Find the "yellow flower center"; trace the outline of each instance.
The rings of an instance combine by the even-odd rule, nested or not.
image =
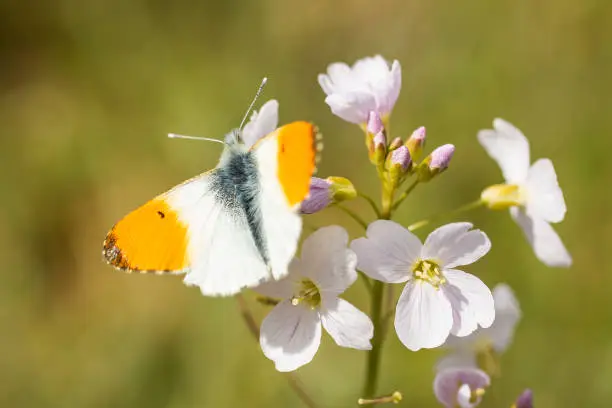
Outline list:
[[[302,303],[306,303],[311,309],[317,308],[321,303],[321,295],[319,289],[313,281],[309,279],[303,279],[299,284],[297,294],[292,297],[291,302],[294,306],[296,306]]]
[[[493,185],[485,189],[481,194],[481,198],[486,205],[491,209],[497,210],[501,210],[516,206],[524,205],[526,201],[526,193],[525,189],[518,185],[512,184],[496,184],[498,185]]]
[[[415,279],[429,283],[437,289],[439,289],[439,286],[446,283],[446,279],[442,274],[440,266],[435,262],[431,260],[418,260],[413,266],[412,271]]]

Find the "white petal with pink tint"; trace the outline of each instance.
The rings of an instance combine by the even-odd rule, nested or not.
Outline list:
[[[300,305],[294,306],[287,300],[279,304],[266,316],[261,325],[260,344],[265,355],[274,362],[278,371],[292,371],[311,361],[319,348],[321,336],[321,325],[319,316],[317,312]]]
[[[549,222],[556,223],[563,220],[566,212],[566,207],[562,190],[559,186],[555,170],[552,162],[548,159],[539,159],[530,168],[526,183],[527,193],[528,197],[526,207],[526,211],[530,216],[540,218]]]
[[[420,255],[422,244],[416,236],[400,225],[392,221],[378,220],[369,225],[366,233],[367,237],[354,240],[351,244],[351,249],[357,254],[358,262],[358,268],[372,278],[386,282],[395,283],[404,282],[409,278],[411,265],[417,260]]]
[[[466,265],[473,263],[482,257],[490,250],[491,244],[486,234],[479,230],[470,230],[473,224],[463,222],[459,223],[453,223],[442,226],[432,232],[427,238],[423,248],[423,259],[436,259],[440,261],[442,266],[450,268],[457,266]]]
[[[247,147],[251,147],[261,138],[274,131],[278,125],[278,112],[279,106],[278,101],[273,99],[268,101],[260,108],[259,112],[255,111],[252,115],[249,122],[244,127],[241,134],[241,138]]]
[[[330,300],[324,300],[321,310],[321,317],[323,326],[330,335],[339,346],[347,347],[364,350],[371,349],[370,339],[373,337],[374,328],[372,322],[369,317],[344,299],[334,298]]]
[[[395,318],[395,328],[400,341],[410,350],[417,351],[423,348],[433,348],[442,345],[448,336],[453,323],[453,316],[451,304],[441,291],[426,283],[409,281],[403,291],[398,301]]]
[[[572,258],[561,240],[559,236],[550,224],[542,219],[530,217],[525,211],[516,207],[510,209],[512,217],[522,229],[528,241],[531,245],[538,259],[548,266],[555,267],[568,267],[572,265]]]
[[[478,134],[478,139],[489,155],[492,158],[497,162],[501,169],[505,180],[509,183],[521,183],[526,179],[529,168],[530,159],[529,144],[526,138],[521,131],[505,120],[498,118],[493,123],[495,130],[481,130]]]

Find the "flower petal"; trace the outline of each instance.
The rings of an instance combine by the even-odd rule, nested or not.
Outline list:
[[[487,152],[491,158],[497,162],[501,169],[505,180],[509,183],[521,183],[526,179],[530,161],[529,144],[526,138],[521,131],[508,122],[498,118],[493,121],[495,130],[481,130],[477,136],[480,143]]]
[[[370,111],[376,110],[376,102],[373,94],[366,91],[361,91],[353,90],[353,91],[341,93],[335,93],[326,97],[325,102],[330,106],[332,113],[349,122],[357,124],[363,124],[367,122]]]
[[[566,248],[558,235],[549,223],[539,218],[529,216],[528,214],[518,207],[514,207],[510,209],[511,217],[518,223],[532,247],[538,259],[548,266],[553,267],[569,267],[572,263],[572,259]]]
[[[410,275],[411,266],[419,257],[422,245],[419,239],[409,231],[395,222],[386,220],[376,220],[367,227],[367,238],[361,238],[354,240],[351,244],[351,249],[357,254],[358,262],[358,269],[375,279],[390,283],[397,283],[406,281]]]
[[[259,112],[254,112],[249,122],[245,125],[241,135],[241,137],[246,146],[250,148],[252,146],[261,138],[274,131],[278,125],[278,112],[279,106],[278,101],[273,99],[268,101],[260,108]]]
[[[495,319],[495,307],[493,297],[489,288],[479,279],[475,276],[459,270],[448,269],[444,271],[444,276],[448,279],[448,284],[442,287],[446,294],[450,293],[452,287],[459,289],[454,293],[459,293],[461,297],[460,302],[456,302],[457,297],[449,297],[454,311],[459,313],[461,320],[459,327],[453,327],[453,334],[459,337],[467,336],[477,328],[473,323],[474,322],[484,328],[490,327],[493,323]]]
[[[448,336],[453,324],[453,318],[451,304],[442,291],[425,282],[417,281],[408,281],[398,301],[395,318],[395,329],[400,340],[409,350],[416,351],[422,348],[433,348],[442,345]]]
[[[265,296],[278,299],[289,299],[294,295],[294,291],[297,287],[297,283],[302,275],[301,261],[297,258],[293,258],[288,268],[289,272],[287,276],[279,280],[270,280],[259,285],[253,288],[255,291]]]
[[[357,262],[357,258],[354,252],[347,247],[349,238],[347,233],[342,227],[333,225],[318,229],[307,238],[302,245],[301,260],[301,268],[305,276],[311,279],[316,283],[323,295],[332,294],[336,296],[346,290],[357,278],[357,273],[355,269]]]
[[[439,371],[446,369],[453,368],[478,368],[476,357],[475,353],[470,349],[458,349],[441,358],[436,365],[436,370]],[[446,347],[449,343],[449,339],[457,339],[462,340],[466,338],[459,338],[454,336],[450,336],[445,345]]]
[[[490,328],[483,331],[489,337],[493,344],[495,351],[502,353],[507,349],[511,342],[513,337],[516,325],[522,316],[518,302],[511,289],[507,284],[501,283],[494,288],[492,293],[495,305],[495,320],[493,324]]]
[[[566,205],[564,200],[563,193],[558,183],[556,174],[552,162],[548,159],[539,159],[530,167],[527,179],[526,186],[528,195],[526,209],[527,213],[534,217],[540,218],[546,221],[554,223],[559,222],[563,220],[566,212]]]
[[[457,266],[470,264],[481,258],[490,250],[491,244],[486,234],[479,230],[470,230],[472,224],[463,222],[461,223],[453,223],[442,226],[432,232],[427,238],[423,247],[422,256],[423,259],[432,259],[441,261],[442,266],[450,268]]]
[[[481,370],[474,368],[454,368],[440,371],[436,376],[434,383],[434,392],[438,400],[448,408],[454,408],[459,402],[458,398],[460,389],[462,385],[468,385],[470,389],[474,390],[487,388],[490,384],[490,379],[488,375]],[[463,408],[465,405],[459,405]]]
[[[292,371],[310,362],[319,348],[321,336],[321,327],[319,313],[301,305],[293,306],[290,301],[286,300],[275,306],[262,322],[260,337],[260,345],[265,356],[275,362],[276,369],[283,372]]]
[[[324,300],[321,309],[321,317],[323,326],[339,346],[353,348],[363,350],[371,350],[370,340],[373,336],[374,328],[371,320],[367,315],[345,300],[338,298]]]

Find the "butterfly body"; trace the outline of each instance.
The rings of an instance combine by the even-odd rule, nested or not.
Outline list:
[[[278,279],[286,275],[288,265],[296,250],[301,228],[299,205],[307,196],[311,177],[315,170],[316,128],[307,122],[295,122],[278,129],[260,140],[251,149],[239,142],[238,133],[231,137],[216,168],[193,178],[160,195],[129,214],[115,225],[105,240],[103,253],[108,263],[122,270],[163,274],[168,273],[186,273],[184,283],[199,286],[205,295],[228,295],[270,279]]]

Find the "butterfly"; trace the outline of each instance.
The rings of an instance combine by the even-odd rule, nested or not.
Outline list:
[[[130,213],[114,225],[107,235],[103,245],[103,256],[110,265],[124,271],[163,274],[185,274],[185,284],[199,286],[204,295],[227,296],[269,280],[277,280],[285,276],[298,244],[302,223],[299,213],[300,203],[308,196],[311,177],[315,171],[320,136],[316,127],[309,122],[297,121],[278,128],[257,141],[250,147],[245,144],[240,130],[233,131],[226,137],[224,150],[216,168],[199,175],[154,198]]]

